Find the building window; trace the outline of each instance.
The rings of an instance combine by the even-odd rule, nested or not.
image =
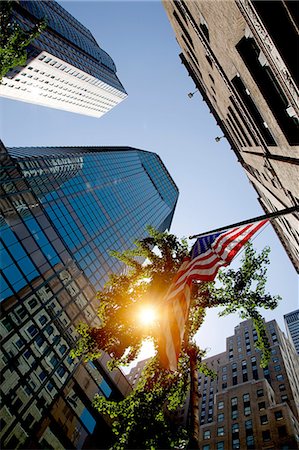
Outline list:
[[[224,427],[218,427],[217,432],[217,436],[223,436],[224,434]]]
[[[251,414],[251,410],[250,406],[246,406],[245,408],[244,406],[244,415],[247,416]]]
[[[219,414],[218,415],[218,422],[222,422],[224,419],[224,415],[225,414],[221,413]]]
[[[63,344],[63,345],[60,346],[59,351],[62,355],[63,354],[66,352],[67,348],[67,346]]]
[[[218,409],[223,409],[224,407],[224,401],[219,401],[218,404]]]
[[[57,370],[56,369],[57,374],[61,377],[63,377],[66,371],[66,370],[64,366],[59,366]]]
[[[39,378],[43,381],[46,377],[47,376],[45,372],[43,371],[41,371],[39,375]]]
[[[39,348],[40,347],[43,345],[44,341],[44,337],[42,335],[38,335],[35,340],[35,342]]]
[[[283,375],[282,374],[278,374],[276,377],[277,381],[283,381],[284,379]]]
[[[281,401],[284,402],[286,402],[288,400],[288,396],[286,395],[282,395],[281,397]]]
[[[224,450],[224,441],[221,441],[217,443],[216,446],[216,450]]]
[[[250,397],[248,393],[246,394],[244,394],[243,397],[243,401],[246,402],[250,400]]]
[[[245,428],[246,430],[251,429],[252,429],[252,420],[250,419],[248,420],[246,420],[245,423]]]
[[[260,421],[261,425],[267,424],[268,422],[268,420],[267,415],[264,415],[260,416]]]
[[[278,427],[278,434],[280,438],[282,438],[287,436],[287,431],[286,426],[282,426]]]
[[[238,401],[237,397],[235,397],[231,399],[231,404],[232,406],[236,406],[238,402]]]
[[[38,333],[38,332],[37,328],[33,325],[31,325],[31,326],[27,328],[27,332],[33,337],[34,335]]]
[[[43,316],[39,317],[39,319],[38,319],[41,325],[44,325],[47,321],[48,320],[46,316],[45,315],[41,315]]]
[[[237,410],[233,410],[231,414],[232,420],[236,420],[238,417],[238,411]]]
[[[238,423],[234,423],[232,426],[232,433],[233,435],[237,433],[239,433],[239,425]]]
[[[261,402],[257,404],[259,405],[258,406],[259,410],[264,410],[266,407],[265,402]]]
[[[232,442],[232,448],[235,449],[240,449],[240,441],[237,437],[237,439],[233,439]]]
[[[209,430],[207,430],[203,432],[203,439],[210,439],[211,437],[211,431]]]
[[[250,435],[246,437],[246,441],[247,449],[255,449],[254,438],[254,436],[252,435]]]
[[[262,438],[264,442],[270,441],[271,439],[270,431],[268,430],[264,430],[266,431],[262,431]]]
[[[206,445],[203,445],[202,449],[205,450],[210,450],[210,445],[208,444],[204,444]]]
[[[274,365],[274,371],[278,372],[281,371],[281,366],[280,365],[276,365],[275,367]]]
[[[282,391],[284,391],[286,389],[285,384],[280,384],[279,386],[279,390]]]
[[[279,410],[275,412],[275,418],[278,422],[278,420],[282,420],[283,419],[283,415],[281,410]]]
[[[257,392],[257,397],[262,397],[264,394],[263,389],[258,389]]]
[[[232,379],[233,383],[233,385],[237,385],[238,384],[237,377],[238,376],[234,376]]]

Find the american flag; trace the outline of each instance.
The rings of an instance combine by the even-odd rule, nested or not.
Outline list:
[[[202,281],[213,281],[215,278],[220,267],[228,265],[241,248],[268,220],[268,219],[262,221],[233,228],[229,230],[208,235],[198,238],[191,251],[191,255],[183,261],[169,288],[162,306],[162,317],[160,323],[160,330],[159,355],[161,363],[163,367],[172,371],[176,370],[185,328],[185,324],[189,313],[191,285],[193,280]]]

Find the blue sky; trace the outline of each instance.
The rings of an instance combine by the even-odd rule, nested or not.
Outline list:
[[[179,188],[180,195],[171,231],[181,237],[205,231],[262,214],[255,192],[225,139],[215,143],[215,137],[222,134],[207,106],[197,92],[191,100],[187,94],[195,88],[178,56],[180,50],[161,3],[156,1],[146,2],[65,1],[60,3],[90,30],[101,47],[110,54],[116,65],[119,77],[128,93],[128,98],[100,119],[75,114],[1,98],[1,135],[5,146],[127,145],[155,152],[159,154]],[[279,307],[274,311],[264,313],[267,320],[276,319],[283,330],[283,314],[298,308],[298,281],[296,273],[270,224],[254,241],[255,247],[261,250],[266,244],[271,246],[271,263],[268,273],[268,290],[273,294],[280,294],[283,298]],[[225,350],[225,338],[233,333],[233,329],[240,321],[237,315],[219,319],[215,310],[210,312],[198,338],[199,343],[203,348],[210,347],[209,356]],[[238,266],[238,256],[232,264]]]

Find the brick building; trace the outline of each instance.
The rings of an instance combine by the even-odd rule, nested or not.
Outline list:
[[[299,202],[298,165],[299,160],[298,131],[298,88],[296,82],[298,71],[296,52],[298,48],[298,28],[296,24],[298,13],[296,1],[249,1],[238,0],[224,1],[184,0],[165,0],[164,6],[182,52],[179,57],[206,103],[241,164],[258,195],[258,200],[266,213],[297,206]],[[297,212],[272,221],[273,226],[296,270],[299,271],[299,217]]]
[[[237,325],[233,336],[226,338],[226,351],[204,360],[208,367],[213,369],[218,375],[215,380],[200,374],[199,379],[200,405],[200,450],[253,449],[280,449],[289,450],[299,448],[299,359],[292,344],[287,339],[274,320],[266,323],[267,331],[271,347],[271,359],[267,368],[261,369],[260,364],[260,352],[255,349],[254,344],[257,339],[257,334],[250,319]],[[178,417],[183,417],[183,410],[178,412]]]

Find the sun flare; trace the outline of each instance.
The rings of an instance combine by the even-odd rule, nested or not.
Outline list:
[[[139,313],[139,320],[141,324],[146,325],[152,325],[155,321],[157,319],[157,315],[155,309],[151,307],[144,307]]]

